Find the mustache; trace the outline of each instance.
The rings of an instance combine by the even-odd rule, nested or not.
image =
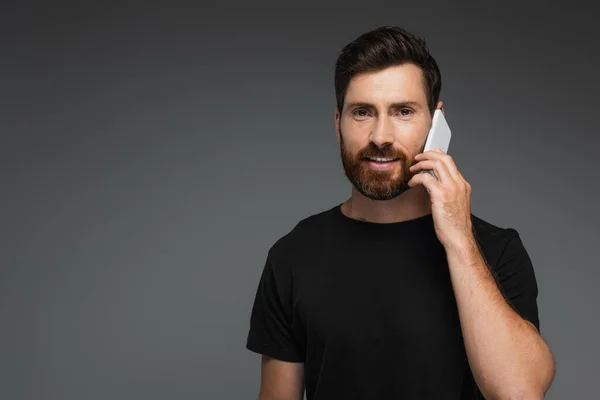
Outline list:
[[[402,152],[399,152],[394,149],[390,147],[383,148],[379,148],[375,146],[370,145],[370,146],[359,153],[359,158],[383,158],[406,159],[406,155]]]

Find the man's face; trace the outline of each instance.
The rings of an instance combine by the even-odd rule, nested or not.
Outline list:
[[[336,109],[336,134],[340,148],[343,166],[347,177],[360,193],[369,198],[376,200],[387,200],[397,197],[409,188],[408,183],[414,174],[409,171],[409,167],[414,164],[414,156],[422,151],[431,125],[431,116],[423,83],[422,69],[413,64],[398,65],[376,72],[370,72],[357,75],[352,78],[348,86],[341,115]]]

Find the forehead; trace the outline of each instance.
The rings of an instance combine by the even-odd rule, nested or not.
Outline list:
[[[415,101],[424,106],[427,104],[427,99],[424,86],[422,70],[418,66],[408,63],[403,65],[394,66],[378,71],[361,73],[353,77],[350,82],[347,89],[345,99],[345,103],[357,101],[383,105],[403,101]]]

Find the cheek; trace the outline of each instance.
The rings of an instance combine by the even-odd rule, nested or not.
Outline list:
[[[352,119],[342,119],[341,124],[341,130],[344,132],[348,132],[349,134],[354,136],[359,135],[368,135],[371,130],[372,130],[373,124],[372,120],[365,120],[359,121]]]
[[[392,119],[392,126],[397,136],[406,140],[413,141],[418,140],[422,135],[423,130],[422,126],[418,121],[414,120],[406,120],[395,118],[397,119]]]
[[[368,143],[364,143],[361,141],[356,141],[348,140],[346,137],[344,140],[343,146],[346,152],[352,155],[353,156],[357,156],[359,152],[363,150],[364,148],[368,146]]]
[[[340,134],[343,138],[344,142],[348,148],[354,148],[362,146],[367,145],[370,132],[370,128],[367,124],[363,122],[351,121],[342,121],[340,124]]]
[[[392,125],[397,128],[404,130],[413,130],[416,128],[418,124],[413,120],[407,120],[399,118],[393,118],[392,121]]]
[[[407,150],[410,154],[408,156],[413,157],[421,152],[427,138],[427,131],[423,126],[423,125],[416,122],[408,121],[395,121],[394,125],[396,129],[396,138]]]

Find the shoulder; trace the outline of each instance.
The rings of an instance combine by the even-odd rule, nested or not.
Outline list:
[[[510,227],[502,227],[471,213],[472,219],[473,227],[478,236],[483,240],[491,242],[501,242],[519,235],[518,231],[514,228]]]
[[[525,254],[526,252],[517,229],[510,227],[502,227],[478,216],[472,214],[472,218],[473,230],[479,245],[489,265],[494,267],[506,256],[508,251],[512,252],[519,251]]]
[[[301,219],[285,233],[274,241],[268,252],[269,259],[275,264],[279,264],[296,259],[303,253],[314,248],[319,243],[324,242],[320,239],[326,235],[326,227],[331,226],[332,209],[328,209],[308,215]]]

